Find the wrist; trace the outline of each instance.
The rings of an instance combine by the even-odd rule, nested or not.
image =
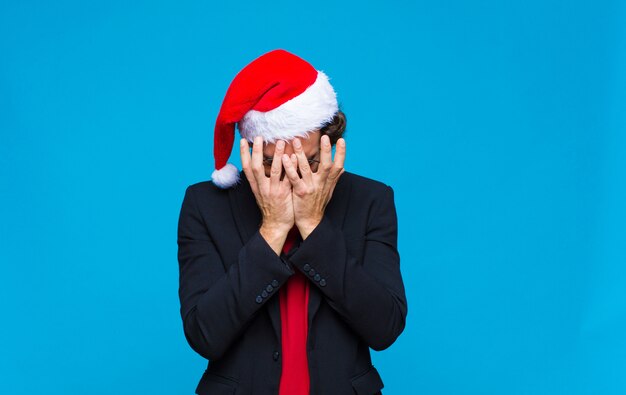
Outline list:
[[[259,230],[261,236],[278,256],[280,256],[283,247],[288,235],[289,229],[279,226],[274,226],[267,224],[262,224]]]
[[[310,219],[298,221],[296,224],[300,232],[301,236],[303,240],[307,238],[319,224],[321,222],[321,218],[317,218],[315,219]]]
[[[284,234],[286,236],[290,230],[293,224],[276,223],[268,221],[263,221],[260,228],[265,234],[271,235],[280,236]]]

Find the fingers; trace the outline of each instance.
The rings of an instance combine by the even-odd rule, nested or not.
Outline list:
[[[297,172],[297,170],[298,164],[296,155],[292,153],[290,157],[290,159],[293,165]],[[298,176],[300,176],[299,173]]]
[[[341,138],[337,142],[336,147],[335,156],[332,168],[330,169],[329,178],[333,180],[337,179],[344,171],[344,165],[346,153],[346,146],[345,139]]]
[[[250,170],[250,159],[249,146],[247,141],[245,138],[241,138],[240,141],[240,152],[242,167],[245,173],[247,174],[246,170]]]
[[[291,184],[295,192],[301,193],[305,186],[303,181],[298,174],[297,169],[297,159],[294,153],[293,155],[292,153],[291,158],[286,154],[282,154],[282,163],[285,170],[286,176]]]
[[[249,150],[249,146],[248,141],[244,138],[240,138],[240,152],[242,167],[245,175],[251,187],[252,190],[256,195],[257,191],[257,182],[251,167],[251,158]]]
[[[317,173],[322,175],[325,179],[333,165],[332,160],[332,149],[330,139],[327,135],[323,135],[320,142],[321,144],[320,162],[318,168]]]
[[[262,160],[263,150],[263,140],[262,136],[256,136],[254,139],[251,162],[252,171],[259,185],[263,179],[266,178]]]
[[[284,151],[285,143],[283,140],[279,140],[276,144],[275,147],[272,163],[270,174],[270,190],[278,190],[280,185],[280,178],[282,171],[282,155]]]
[[[296,157],[297,157],[298,165],[302,178],[304,182],[310,185],[313,181],[312,172],[309,165],[308,160],[304,152],[300,139],[296,137],[293,141],[293,145]]]

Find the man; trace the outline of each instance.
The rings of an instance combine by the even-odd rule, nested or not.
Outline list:
[[[388,348],[405,329],[407,303],[399,266],[397,246],[397,221],[392,188],[382,183],[344,170],[346,144],[342,137],[345,121],[327,77],[300,58],[283,50],[275,50],[257,58],[238,74],[229,88],[216,123],[215,148],[216,169],[211,180],[191,185],[186,190],[181,209],[178,230],[181,314],[185,336],[191,347],[210,362],[196,389],[197,394],[354,394],[378,394],[383,387],[382,379],[371,361],[369,349],[380,350]],[[233,145],[235,123],[239,124],[242,173],[226,162]],[[333,144],[337,147],[333,161],[332,152]]]

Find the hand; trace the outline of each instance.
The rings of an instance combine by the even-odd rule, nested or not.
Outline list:
[[[254,139],[253,150],[250,158],[248,141],[242,137],[240,141],[241,160],[244,173],[249,182],[263,217],[261,229],[262,235],[279,255],[288,233],[295,223],[291,184],[287,178],[280,180],[282,169],[281,157],[284,152],[285,142],[281,140],[276,143],[272,165],[269,178],[266,176],[262,160],[263,152],[263,139],[260,135]]]
[[[295,153],[290,157],[286,154],[281,155],[287,178],[293,187],[293,205],[296,225],[300,231],[303,241],[321,221],[326,207],[331,198],[339,178],[345,171],[344,166],[346,147],[345,141],[342,137],[337,141],[337,145],[334,162],[332,160],[332,149],[328,135],[323,135],[320,140],[321,148],[321,157],[317,172],[313,173],[311,169],[299,139],[295,138],[292,143]],[[299,176],[294,162],[296,163],[302,177]]]

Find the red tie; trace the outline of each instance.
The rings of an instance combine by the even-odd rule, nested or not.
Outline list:
[[[280,301],[282,348],[283,360],[279,391],[279,395],[309,395],[309,374],[306,347],[307,338],[309,285],[308,279],[297,268],[294,273],[280,289]],[[298,230],[295,225],[290,231],[283,247],[283,253],[287,253],[301,238]]]

